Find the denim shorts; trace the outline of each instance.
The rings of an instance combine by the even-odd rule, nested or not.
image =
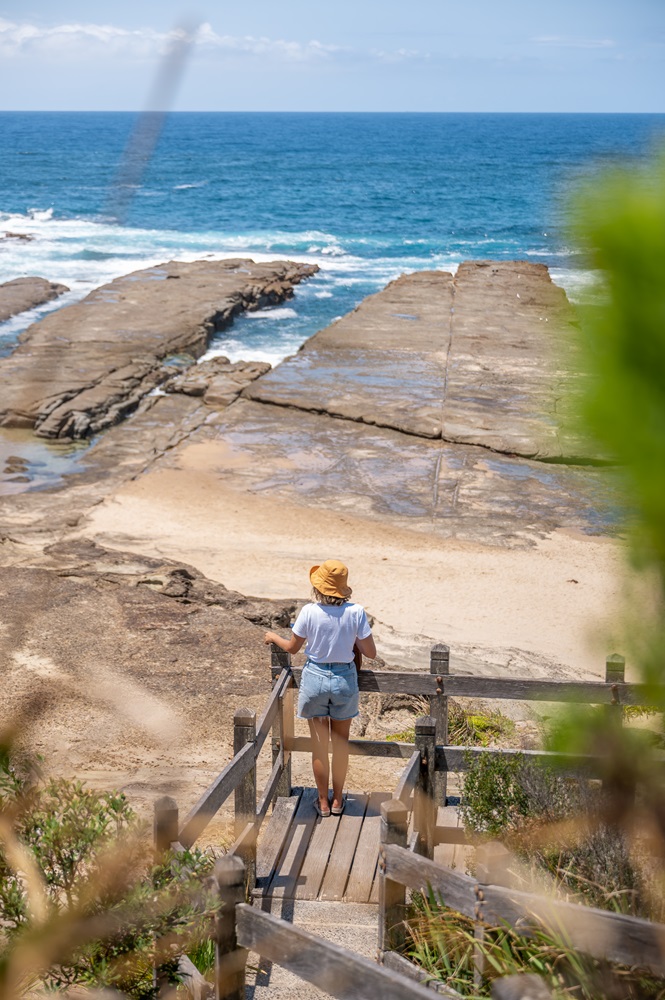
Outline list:
[[[302,719],[310,719],[318,717],[327,717],[339,721],[351,719],[359,714],[359,694],[357,674],[355,663],[339,663],[317,664],[307,660],[301,675],[298,702],[298,717]]]

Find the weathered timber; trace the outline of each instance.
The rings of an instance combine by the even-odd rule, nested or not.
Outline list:
[[[408,807],[411,798],[419,776],[421,760],[420,751],[415,749],[409,760],[398,781],[393,797],[401,802]]]
[[[647,969],[659,975],[665,974],[665,925],[586,906],[562,902],[545,897],[488,884],[482,888],[483,898],[479,903],[479,916],[487,925],[494,926],[506,922],[514,926],[519,923],[520,933],[527,933],[526,923],[531,920],[532,926],[542,924],[552,932],[574,942],[576,949],[598,958]]]
[[[285,843],[291,823],[301,797],[301,792],[291,796],[278,798],[257,852],[257,888],[262,892],[267,889]]]
[[[281,755],[282,765],[282,770],[277,792],[280,797],[289,797],[291,793],[291,768],[290,749],[287,749],[286,743],[293,738],[294,714],[294,692],[292,679],[279,697],[279,709],[273,725],[271,742],[273,762]],[[291,656],[274,643],[271,643],[271,667],[273,684],[278,683],[279,678],[284,670],[291,672]]]
[[[339,900],[343,898],[361,830],[368,801],[367,794],[348,793],[344,812],[340,819],[338,833],[332,849],[320,892],[320,898],[324,900]]]
[[[450,772],[460,772],[468,770],[474,760],[483,757],[520,758],[526,762],[551,766],[565,774],[594,776],[603,772],[604,758],[587,755],[558,753],[546,751],[510,750],[479,747],[444,747],[436,746],[436,769]]]
[[[349,751],[350,755],[389,757],[409,760],[415,749],[415,745],[390,741],[363,740],[349,740]],[[312,752],[312,741],[310,737],[293,737],[286,747],[295,752]],[[328,743],[328,752],[332,750],[332,745]]]
[[[430,990],[453,1000],[461,1000],[462,995],[442,982],[430,979],[425,970],[414,964],[397,952],[387,951],[382,954],[381,962],[384,967],[396,972],[407,978],[426,985]]]
[[[429,886],[441,899],[444,904],[470,918],[475,918],[476,896],[475,892],[476,882],[473,878],[440,866],[426,858],[410,852],[402,847],[387,845],[385,849],[385,877],[419,892]]]
[[[241,311],[280,302],[292,295],[294,285],[319,270],[316,266],[280,261],[261,263],[238,259],[225,261],[169,262],[121,277],[93,291],[83,301],[54,312],[25,330],[13,355],[0,360],[0,426],[33,427],[39,436],[78,438],[94,435],[132,412],[146,394],[174,372],[162,362],[172,354],[187,354],[193,359],[202,356],[213,333],[226,327]]]
[[[436,824],[436,804],[434,796],[434,778],[436,766],[436,746],[435,742],[436,722],[432,716],[424,716],[415,721],[415,742],[421,758],[418,780],[414,792],[414,806],[413,811],[414,829],[419,835],[419,849],[428,858],[432,857],[434,846],[434,832]]]
[[[291,680],[288,669],[284,669],[281,673],[272,690],[265,708],[256,726],[255,740],[258,754],[268,736],[280,709],[280,701],[286,689],[291,683]]]
[[[404,805],[397,800],[393,799],[381,804],[380,844],[378,866],[379,896],[378,947],[379,953],[389,950],[397,950],[404,944],[405,938],[404,922],[406,901],[404,883],[391,877],[387,870],[386,861],[388,852],[393,845],[401,851],[405,848],[407,839],[407,811]]]
[[[303,929],[245,904],[237,906],[237,931],[239,943],[340,1000],[375,1000],[380,997],[384,1000],[431,1000],[432,994],[426,988],[351,952],[331,942],[323,940]]]
[[[389,693],[402,693],[429,697],[436,696],[439,686],[445,696],[477,698],[563,702],[578,702],[584,704],[611,704],[657,706],[657,701],[652,689],[647,685],[618,683],[574,681],[552,681],[528,678],[467,676],[457,674],[443,675],[441,684],[435,675],[402,671],[375,671],[363,669],[358,676],[360,692]],[[292,673],[297,686],[300,682],[301,668],[293,668]]]
[[[255,886],[256,874],[256,808],[257,798],[256,775],[256,759],[259,748],[256,741],[256,712],[241,707],[234,714],[234,754],[236,755],[247,746],[252,746],[254,757],[254,765],[236,786],[234,796],[234,834],[238,839],[249,824],[254,835],[236,841],[236,853],[244,863],[247,882],[247,891],[251,892]]]
[[[276,759],[262,796],[257,807],[257,822],[260,824],[265,816],[271,804],[278,793],[278,789],[284,769],[283,756],[283,751]]]
[[[216,915],[214,929],[215,951],[215,1000],[245,1000],[245,974],[247,950],[238,944],[236,926],[236,907],[244,899],[245,873],[243,863],[238,857],[228,855],[215,862],[214,879],[217,885],[219,897],[219,905]]]
[[[178,806],[176,800],[169,796],[163,796],[155,801],[154,808],[153,834],[155,857],[158,862],[165,853],[172,849],[172,843],[179,841],[178,822]]]
[[[274,868],[273,875],[268,888],[267,893],[273,897],[291,899],[296,897],[300,872],[317,816],[314,806],[316,789],[304,789],[288,830],[283,850]]]
[[[211,983],[199,971],[187,955],[181,955],[178,960],[177,973],[179,979],[185,991],[192,1000],[207,1000],[212,991]]]
[[[373,899],[380,838],[380,826],[381,822],[380,809],[382,804],[390,799],[390,794],[386,792],[372,792],[369,798],[345,893],[346,900],[352,902],[378,902],[378,885],[376,885],[375,899]]]
[[[433,646],[430,652],[430,674],[436,678],[437,686],[435,694],[430,695],[430,715],[435,719],[436,727],[436,744],[446,745],[448,741],[448,696],[444,694],[443,679],[450,674],[450,647],[441,643]],[[447,774],[443,772],[436,772],[434,776],[434,791],[436,804],[445,805],[447,789]]]
[[[550,1000],[553,994],[542,977],[528,973],[526,974],[517,974],[498,978],[493,980],[491,988],[491,1000]]]
[[[298,899],[313,900],[317,898],[325,875],[339,828],[340,817],[331,815],[327,818],[317,820],[312,832],[298,880],[296,895]]]
[[[254,767],[256,758],[254,745],[250,743],[245,746],[228,764],[204,793],[186,817],[178,838],[186,848],[191,847],[201,834],[211,820],[240,782]]]

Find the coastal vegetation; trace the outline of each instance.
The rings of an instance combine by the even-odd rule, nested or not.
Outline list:
[[[137,1000],[155,996],[153,971],[156,964],[167,981],[178,984],[177,960],[185,951],[206,965],[208,925],[212,914],[212,896],[206,891],[204,879],[215,861],[211,853],[195,850],[165,856],[156,863],[145,831],[122,793],[95,793],[78,780],[42,779],[35,761],[22,760],[4,746],[0,758],[0,995],[13,998],[38,989],[65,990],[75,986],[114,989]]]

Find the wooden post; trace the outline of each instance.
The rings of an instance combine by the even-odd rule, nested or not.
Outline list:
[[[164,796],[154,801],[154,821],[153,826],[154,848],[154,859],[156,864],[163,862],[173,843],[178,841],[179,829],[178,807],[176,802],[171,796]],[[169,937],[165,938],[155,938],[156,963],[153,970],[153,982],[156,989],[157,996],[163,997],[169,994],[173,988],[164,964],[158,958],[168,951]]]
[[[406,900],[406,891],[405,886],[386,877],[386,870],[384,844],[394,844],[405,848],[407,841],[407,808],[398,800],[392,799],[381,804],[380,846],[378,867],[379,871],[379,902],[378,945],[379,953],[391,950],[398,950],[405,942],[404,920]]]
[[[414,829],[419,835],[419,853],[431,859],[433,855],[437,805],[434,799],[434,785],[436,746],[436,721],[430,716],[425,716],[416,720],[415,729],[415,744],[421,755],[421,766],[418,781],[414,789]]]
[[[294,718],[293,683],[287,689],[280,701],[280,708],[272,732],[272,761],[274,765],[281,751],[283,752],[284,768],[275,794],[279,797],[289,797],[291,793],[291,754],[284,749],[284,743],[289,734],[293,737],[294,727]],[[280,669],[291,669],[291,655],[272,642],[271,647],[271,667]]]
[[[240,836],[247,824],[256,822],[257,797],[256,780],[256,760],[254,765],[235,790],[235,816],[234,825],[236,838]],[[240,752],[247,744],[256,740],[256,712],[241,707],[234,714],[234,755]],[[247,874],[247,891],[251,893],[256,883],[256,838],[243,847],[241,855]]]
[[[495,979],[492,984],[491,991],[491,1000],[551,1000],[552,994],[544,979],[535,974],[516,974]]]
[[[215,1000],[245,1000],[245,970],[247,954],[246,950],[238,947],[236,933],[236,905],[244,901],[245,885],[245,868],[241,859],[234,855],[226,855],[215,863],[214,878],[219,894],[219,906],[215,922]]]
[[[155,860],[158,864],[170,849],[172,843],[177,842],[179,838],[179,829],[178,806],[175,800],[169,796],[164,796],[154,801],[154,822],[153,826],[154,842],[154,852]]]
[[[436,721],[436,743],[440,745],[446,745],[448,738],[448,697],[443,693],[444,689],[445,676],[450,674],[450,653],[449,646],[442,644],[437,644],[432,647],[430,654],[430,674],[436,676],[437,682],[436,694],[430,696],[430,714]],[[437,805],[445,806],[447,790],[447,772],[435,772],[434,783],[434,795]]]
[[[485,937],[485,926],[482,919],[483,899],[483,886],[488,884],[509,887],[513,881],[509,871],[512,855],[499,841],[491,841],[478,847],[476,853],[476,877],[479,884],[476,887],[476,920],[474,926],[474,938],[476,943],[474,947],[474,984],[477,988],[481,986],[486,966],[482,945]]]
[[[611,654],[606,659],[606,664],[605,677],[606,683],[616,684],[625,682],[625,658],[618,654]],[[621,726],[623,721],[622,708],[618,694],[613,692],[613,702],[608,708],[608,718],[612,720],[613,724]]]
[[[491,841],[478,846],[476,852],[476,879],[481,884],[490,884],[514,889],[514,878],[510,871],[513,857],[510,851],[498,841]]]

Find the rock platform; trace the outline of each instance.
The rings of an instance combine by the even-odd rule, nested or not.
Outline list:
[[[280,261],[256,264],[249,260],[235,259],[222,261],[172,262],[129,274],[95,290],[82,301],[50,315],[26,329],[11,357],[0,360],[0,426],[32,428],[38,436],[54,439],[87,437],[110,427],[134,411],[143,397],[173,373],[163,362],[171,356],[188,355],[190,362],[204,353],[211,335],[227,326],[239,312],[281,302],[291,296],[295,285],[318,270],[317,266]]]
[[[5,321],[16,315],[55,299],[69,290],[67,286],[49,281],[43,278],[30,276],[19,278],[0,284],[0,323]]]

